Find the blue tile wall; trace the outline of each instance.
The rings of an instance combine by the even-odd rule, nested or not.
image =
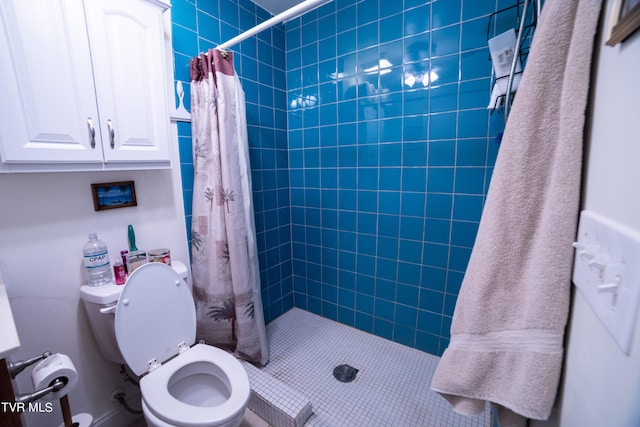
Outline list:
[[[267,322],[293,307],[289,182],[287,142],[287,108],[285,54],[285,34],[283,25],[278,25],[233,47],[235,67],[244,88],[247,104],[247,118],[254,204],[263,302]],[[175,78],[183,82],[186,106],[189,110],[189,60],[200,52],[204,52],[269,18],[269,14],[249,0],[173,0],[171,12]],[[189,123],[178,123],[178,137],[188,238],[190,243],[193,178],[193,170],[191,142],[191,127]]]
[[[234,47],[236,68],[246,93],[252,175],[264,305],[267,322],[295,305],[360,329],[440,356],[448,344],[451,316],[475,238],[497,151],[495,136],[503,129],[503,115],[486,111],[492,78],[486,37],[515,26],[515,9],[490,17],[491,12],[513,5],[513,1],[438,0],[424,1],[336,0],[318,9],[266,31]],[[174,0],[172,10],[175,78],[183,82],[188,100],[188,60],[195,55],[271,17],[248,0]],[[190,230],[192,175],[190,124],[181,123],[178,127],[187,226]]]
[[[478,2],[474,0],[409,1],[337,0],[285,24],[292,252],[294,305],[363,330],[440,356],[448,344],[452,313],[475,238],[497,150],[495,135],[502,130],[503,116],[487,111],[491,82],[491,68],[486,35],[506,30],[506,19],[493,19],[488,30],[491,12],[510,5],[505,1]]]

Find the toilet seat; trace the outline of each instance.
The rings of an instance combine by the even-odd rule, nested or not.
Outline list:
[[[195,427],[216,425],[221,424],[237,416],[246,405],[250,395],[250,389],[248,377],[245,370],[235,357],[221,349],[203,344],[198,344],[155,370],[141,379],[140,384],[141,393],[147,408],[158,418],[168,424],[176,424]],[[169,390],[170,382],[175,373],[182,368],[200,362],[213,365],[224,373],[230,395],[222,404],[214,406],[199,406],[185,403],[172,396]],[[185,414],[189,415],[185,421]]]
[[[194,300],[187,285],[171,267],[161,263],[149,263],[140,267],[133,272],[124,286],[116,307],[114,323],[117,343],[125,362],[136,375],[141,376],[140,385],[144,408],[159,421],[157,425],[199,427],[225,424],[242,416],[250,396],[250,387],[248,377],[242,365],[235,357],[221,349],[203,344],[194,345],[196,329],[196,312]],[[188,379],[180,388],[193,396],[204,390],[216,389],[220,379],[228,393],[220,398],[221,404],[206,402],[202,405],[188,403],[190,398],[183,396],[182,400],[172,395],[172,386],[178,379]]]
[[[196,312],[194,300],[187,285],[171,267],[162,263],[148,263],[135,270],[125,284],[117,304],[115,316],[115,332],[118,346],[126,363],[136,375],[140,376],[152,370],[181,351],[185,351],[195,342],[196,324]]]

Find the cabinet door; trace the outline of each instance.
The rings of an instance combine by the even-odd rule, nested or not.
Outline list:
[[[81,0],[1,0],[0,8],[0,159],[6,163],[102,163],[102,154],[99,142],[92,144],[88,122],[93,122],[97,133],[99,120],[94,91],[92,69]]]
[[[142,0],[85,0],[85,11],[90,42],[98,105],[100,113],[104,158],[107,163],[118,162],[149,162],[170,160],[169,143],[169,116],[166,92],[164,36],[162,10]]]

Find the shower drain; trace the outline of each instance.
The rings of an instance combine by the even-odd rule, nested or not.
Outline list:
[[[349,382],[353,381],[356,377],[356,375],[360,370],[348,365],[344,364],[338,366],[334,368],[333,373],[334,377],[338,380],[342,382]]]

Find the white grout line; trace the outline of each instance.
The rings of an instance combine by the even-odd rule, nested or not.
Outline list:
[[[448,403],[440,396],[430,390],[431,379],[439,360],[436,356],[369,334],[294,307],[267,325],[271,351],[271,361],[262,369],[310,398],[314,414],[304,426],[339,426],[390,425],[437,427],[451,426],[470,427],[485,427],[490,425],[488,406],[482,415],[468,417],[455,414]],[[349,383],[342,383],[333,377],[333,368],[341,364],[348,364],[359,370],[355,380]]]

